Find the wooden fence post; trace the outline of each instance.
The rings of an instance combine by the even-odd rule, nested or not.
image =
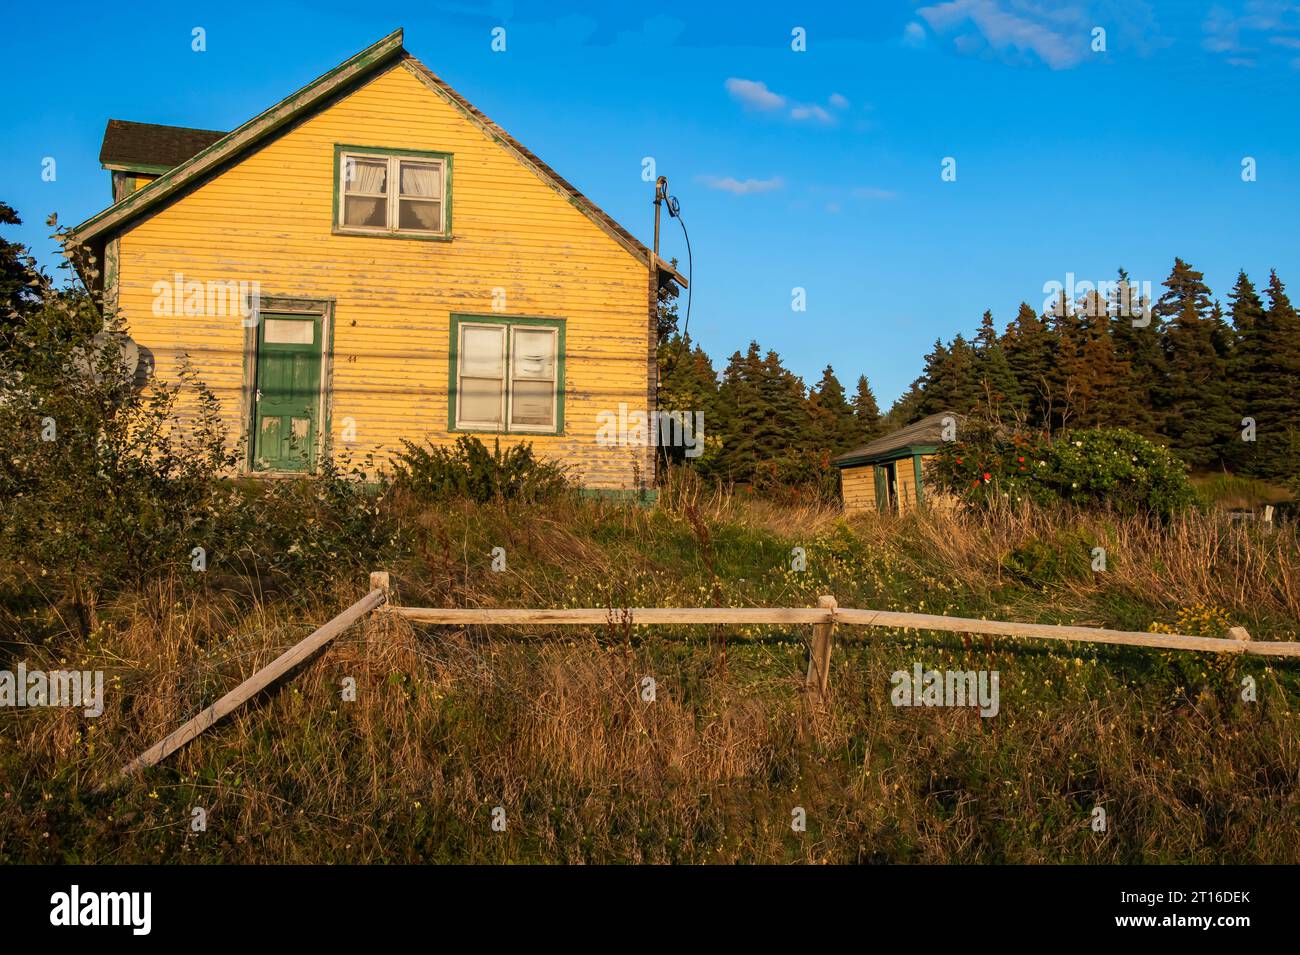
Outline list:
[[[371,571],[369,580],[370,592],[380,591],[383,595],[383,601],[370,616],[364,619],[362,626],[362,635],[367,644],[383,643],[390,632],[392,618],[391,611],[392,592],[389,572],[383,571]]]
[[[813,624],[813,634],[808,667],[805,683],[805,690],[824,698],[828,687],[829,669],[834,625],[834,612],[837,607],[837,600],[831,594],[818,597],[818,607],[829,610],[832,616],[830,622]]]

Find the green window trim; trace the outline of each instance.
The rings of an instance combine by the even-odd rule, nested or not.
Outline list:
[[[565,433],[566,319],[560,318],[490,314],[454,313],[450,316],[449,344],[448,431],[452,433],[528,435],[537,436],[561,436]],[[459,356],[462,324],[503,326],[505,330],[505,369],[502,425],[498,428],[482,428],[458,426]],[[555,430],[511,427],[508,397],[513,379],[510,352],[512,336],[509,330],[514,327],[540,327],[556,329],[555,412]]]
[[[332,234],[340,235],[425,241],[451,241],[453,237],[452,225],[453,203],[453,154],[449,152],[362,146],[335,143],[333,160]],[[342,219],[342,168],[344,155],[373,156],[399,160],[403,158],[423,159],[441,162],[443,167],[442,200],[443,231],[433,232],[393,229],[377,230],[344,225]],[[390,176],[387,185],[391,192],[394,179]]]

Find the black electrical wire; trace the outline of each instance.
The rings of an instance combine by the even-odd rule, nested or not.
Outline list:
[[[685,340],[688,336],[689,323],[693,293],[693,259],[689,237],[684,221],[680,215],[680,209],[675,197],[672,197],[667,204],[670,216],[678,221],[683,231],[688,255],[688,268],[687,285],[688,297],[686,317],[683,329],[683,339]]]

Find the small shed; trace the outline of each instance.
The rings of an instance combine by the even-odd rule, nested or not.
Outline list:
[[[941,498],[926,486],[927,462],[932,459],[945,439],[945,428],[954,430],[960,424],[961,416],[946,412],[931,415],[833,459],[832,464],[840,469],[842,493],[845,509],[849,513],[873,510],[884,512],[905,513],[926,502],[937,503]]]

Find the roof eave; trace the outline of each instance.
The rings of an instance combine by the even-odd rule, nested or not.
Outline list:
[[[302,113],[402,52],[403,31],[399,28],[300,89],[130,195],[74,227],[67,235],[64,245],[84,245],[97,236],[120,228],[186,185],[270,135]]]

